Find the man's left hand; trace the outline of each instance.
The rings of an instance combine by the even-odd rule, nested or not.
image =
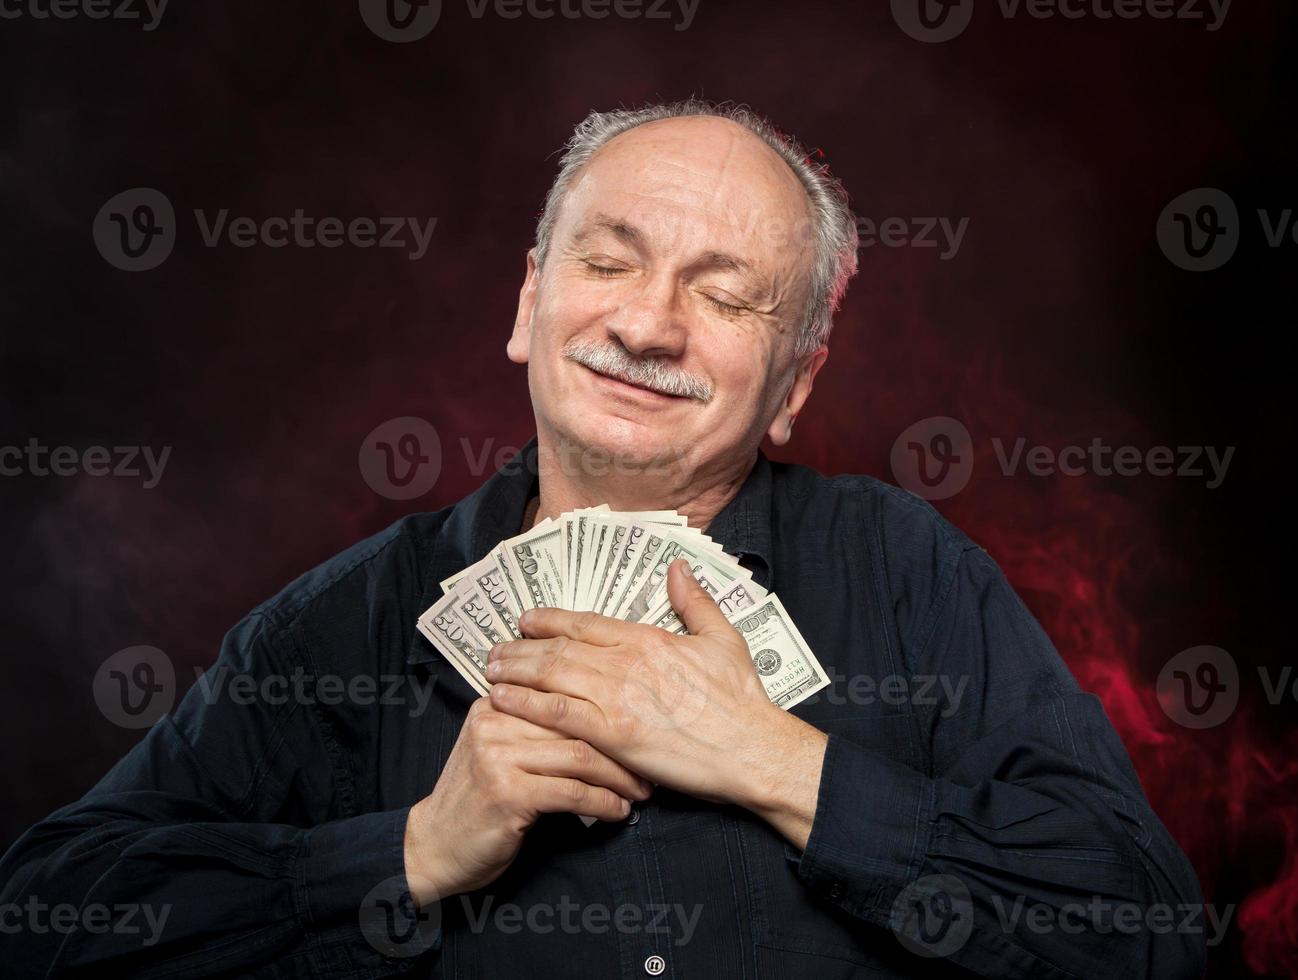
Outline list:
[[[592,613],[539,607],[522,614],[518,623],[527,638],[497,645],[489,656],[487,679],[492,682],[491,701],[497,709],[583,740],[653,782],[706,800],[743,805],[768,819],[800,847],[810,826],[825,744],[825,734],[771,703],[753,666],[745,640],[689,572],[688,562],[677,560],[668,571],[670,602],[691,635],[676,635],[650,625],[629,623]]]

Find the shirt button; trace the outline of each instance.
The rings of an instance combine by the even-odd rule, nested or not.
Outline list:
[[[659,955],[655,954],[650,956],[645,960],[644,965],[645,972],[651,976],[657,976],[663,973],[666,965],[664,958]]]
[[[637,825],[641,817],[639,809],[633,806],[630,810],[629,816],[626,819],[626,823],[631,826]]]
[[[841,899],[844,894],[844,888],[842,884],[838,882],[834,882],[827,888],[825,893],[828,898],[836,901]]]

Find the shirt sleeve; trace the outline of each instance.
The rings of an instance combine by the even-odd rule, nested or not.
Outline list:
[[[941,957],[986,977],[1199,977],[1205,965],[1202,897],[1194,870],[1147,803],[1129,758],[1097,698],[1081,692],[1047,637],[984,550],[956,547],[946,579],[938,583],[930,616],[913,616],[913,635],[901,641],[911,679],[947,693],[912,705],[929,746],[932,771],[919,772],[834,734],[829,735],[813,825],[804,853],[786,850],[800,878],[828,902],[867,922],[890,929],[918,957]]]
[[[229,682],[245,675],[255,681],[290,677],[300,667],[291,635],[273,630],[256,614],[227,634],[216,666],[193,685],[172,716],[166,716],[80,801],[57,811],[28,831],[0,861],[0,909],[65,906],[79,911],[73,921],[89,926],[88,907],[109,909],[107,928],[27,929],[6,936],[6,976],[146,976],[241,975],[349,977],[388,976],[412,964],[412,958],[389,958],[383,944],[371,942],[361,927],[365,904],[377,888],[394,908],[412,911],[392,898],[404,889],[404,831],[408,809],[362,814],[336,797],[333,772],[339,756],[299,698],[237,698]],[[420,935],[426,952],[440,946],[440,930]]]

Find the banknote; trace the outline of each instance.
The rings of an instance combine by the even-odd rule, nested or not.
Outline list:
[[[770,594],[753,606],[734,612],[728,619],[745,638],[756,671],[772,703],[787,710],[807,699],[830,683],[826,673],[795,626],[792,619],[776,595]]]
[[[689,631],[672,606],[665,587],[668,568],[678,558],[687,558],[692,574],[747,643],[754,669],[771,701],[784,709],[792,708],[829,684],[829,678],[778,597],[764,589],[737,559],[675,511],[615,512],[605,504],[547,518],[519,534],[498,543],[475,563],[441,580],[442,596],[418,618],[417,628],[476,693],[486,695],[491,688],[484,675],[489,651],[495,644],[522,637],[517,618],[529,608],[548,607],[588,611],[685,635]]]

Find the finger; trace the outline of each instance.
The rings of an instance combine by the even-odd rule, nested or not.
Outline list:
[[[598,710],[591,702],[556,693],[540,691],[504,683],[493,684],[490,695],[493,706],[499,710],[534,723],[598,745],[606,727]]]
[[[566,739],[559,741],[539,741],[514,747],[515,764],[524,771],[537,775],[573,778],[592,786],[601,786],[611,790],[622,798],[640,800],[648,799],[653,785],[583,741],[574,739]]]
[[[488,666],[495,661],[515,657],[533,657],[551,654],[563,654],[571,652],[580,657],[583,653],[593,655],[593,648],[585,644],[574,648],[575,641],[565,636],[545,638],[531,638],[503,641],[492,646],[488,652]]]
[[[589,785],[578,779],[524,774],[525,786],[530,805],[540,812],[571,812],[608,821],[620,821],[630,813],[630,801],[621,797],[606,787]]]
[[[519,656],[498,654],[488,660],[486,679],[493,684],[506,683],[561,694],[601,704],[609,694],[609,682],[600,671],[563,653],[557,652],[558,647],[539,647],[536,652]],[[555,641],[538,641],[547,644]]]
[[[691,573],[689,563],[684,559],[678,559],[672,562],[668,575],[668,595],[673,609],[691,634],[704,635],[730,631],[734,629],[711,596],[702,587]]]
[[[566,636],[546,636],[539,639],[507,640],[492,646],[487,652],[487,663],[508,657],[536,657],[548,653],[567,653],[574,645],[575,641]],[[576,653],[583,652],[579,648]]]
[[[476,726],[480,736],[499,743],[510,743],[522,740],[550,741],[567,740],[570,736],[561,732],[545,728],[534,723],[499,710],[491,705],[490,698],[485,696],[479,700],[487,706],[487,710],[475,713],[479,716],[475,718],[473,712],[466,720],[466,726]],[[491,716],[486,718],[480,716]]]
[[[539,607],[525,611],[518,620],[519,626],[526,636],[536,638],[563,637],[596,646],[615,646],[630,642],[634,639],[638,625],[590,612],[577,612],[551,607]]]

